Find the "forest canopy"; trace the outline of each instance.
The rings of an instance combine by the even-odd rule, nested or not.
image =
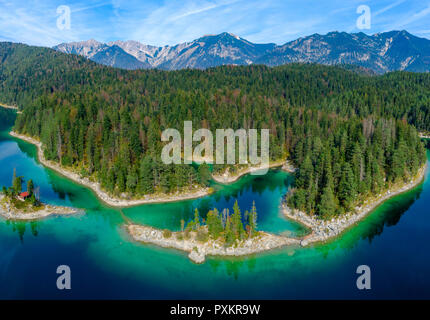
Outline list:
[[[289,158],[297,167],[295,191],[289,198],[290,205],[324,217],[342,213],[350,209],[356,201],[385,188],[390,184],[413,177],[425,161],[425,149],[417,134],[417,130],[430,131],[430,74],[395,72],[379,76],[369,76],[353,72],[341,67],[310,64],[292,64],[272,68],[260,65],[240,66],[225,66],[203,70],[189,70],[171,71],[145,70],[127,71],[98,65],[79,56],[62,54],[54,50],[0,42],[0,102],[16,104],[24,111],[17,118],[14,129],[18,132],[41,138],[46,158],[77,169],[85,176],[90,176],[101,182],[103,188],[113,194],[129,193],[138,196],[159,192],[168,193],[198,185],[207,187],[210,173],[207,166],[177,165],[166,165],[161,162],[161,132],[168,127],[182,130],[184,120],[193,121],[193,126],[213,130],[219,128],[270,129],[270,159],[275,160]],[[225,165],[213,166],[214,171],[224,170]]]

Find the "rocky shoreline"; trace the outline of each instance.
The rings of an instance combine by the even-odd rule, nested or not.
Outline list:
[[[0,107],[2,107],[8,109],[16,110],[18,114],[22,113],[17,106],[13,106],[7,105],[0,103]]]
[[[427,163],[419,170],[419,171],[415,177],[406,184],[396,188],[387,191],[381,194],[375,199],[368,204],[356,207],[354,213],[351,212],[346,214],[341,217],[335,218],[329,221],[325,221],[318,219],[298,210],[293,210],[286,205],[285,201],[283,201],[282,208],[284,215],[289,219],[299,222],[310,229],[311,233],[304,237],[300,242],[301,246],[306,246],[312,243],[319,242],[323,242],[339,235],[346,229],[360,221],[378,206],[390,198],[400,194],[409,190],[420,184],[424,179]]]
[[[258,236],[254,238],[238,242],[233,246],[226,248],[220,240],[209,240],[205,242],[200,242],[195,239],[193,232],[189,239],[185,239],[178,237],[181,232],[172,232],[170,236],[166,237],[163,235],[163,231],[152,227],[142,225],[130,224],[126,226],[128,232],[135,241],[152,244],[163,247],[181,250],[189,253],[188,256],[194,263],[204,263],[206,256],[240,256],[249,255],[278,248],[289,245],[296,245],[307,246],[313,243],[320,242],[324,242],[339,235],[345,230],[361,220],[383,202],[392,197],[407,191],[420,184],[424,178],[425,172],[427,167],[427,163],[419,171],[415,178],[408,183],[379,195],[376,199],[361,207],[356,207],[356,213],[348,213],[338,218],[327,221],[319,220],[300,211],[296,210],[291,210],[284,202],[282,205],[282,211],[287,218],[298,222],[309,228],[311,232],[307,235],[301,238],[294,238],[260,231]]]
[[[235,182],[240,179],[244,175],[259,171],[260,170],[269,169],[273,168],[280,167],[285,171],[292,173],[296,170],[286,159],[286,161],[278,161],[271,163],[267,166],[252,167],[248,167],[239,171],[239,172],[232,175],[229,174],[228,169],[221,175],[213,175],[212,177],[216,182],[224,184],[229,184]]]
[[[127,231],[135,241],[152,244],[163,247],[177,249],[182,251],[189,252],[188,256],[194,263],[203,263],[207,255],[212,256],[242,256],[270,250],[288,245],[299,245],[300,240],[272,234],[264,232],[259,232],[259,234],[253,238],[245,240],[239,241],[234,245],[226,248],[220,240],[209,240],[205,242],[200,242],[196,240],[194,232],[191,232],[190,239],[183,239],[179,240],[178,235],[182,232],[172,232],[171,237],[165,237],[162,230],[142,225],[131,224],[126,226]]]
[[[185,193],[174,193],[176,194],[157,196],[159,195],[149,195],[139,199],[123,199],[111,196],[101,188],[99,183],[91,181],[87,178],[83,178],[77,173],[62,167],[57,162],[46,160],[43,154],[41,142],[31,137],[13,132],[8,133],[14,137],[23,140],[36,146],[38,150],[38,158],[41,164],[80,184],[93,190],[100,200],[113,207],[128,207],[152,203],[157,203],[172,202],[193,199],[200,198],[211,194],[211,188],[196,188],[196,190]]]
[[[0,195],[0,216],[8,220],[35,220],[45,218],[49,216],[60,215],[72,215],[80,213],[82,211],[72,208],[66,207],[56,206],[45,204],[43,206],[40,210],[32,211],[17,210],[17,209],[11,207],[9,203],[1,203],[5,195]]]
[[[310,229],[311,233],[301,238],[295,238],[262,232],[254,238],[238,242],[234,246],[226,247],[218,240],[210,240],[202,243],[196,240],[194,235],[187,239],[179,239],[177,232],[172,232],[171,237],[165,237],[162,230],[142,225],[129,224],[126,229],[135,241],[154,244],[163,247],[176,249],[188,252],[191,260],[197,263],[204,263],[206,255],[215,256],[242,256],[270,250],[288,245],[297,245],[306,246],[312,243],[326,241],[339,235],[345,230],[362,219],[370,212],[387,199],[411,189],[419,184],[423,179],[427,167],[427,163],[419,171],[415,178],[408,183],[379,195],[368,204],[355,208],[355,213],[348,213],[338,218],[327,221],[320,220],[296,210],[291,210],[283,201],[282,208],[283,214],[289,219],[297,221]],[[27,136],[11,132],[10,135],[36,145],[38,149],[38,156],[41,163],[70,179],[92,189],[102,201],[112,206],[124,207],[150,203],[177,201],[202,197],[210,193],[210,189],[200,189],[194,192],[160,197],[154,196],[136,200],[113,198],[101,189],[99,184],[91,181],[87,178],[82,178],[76,173],[63,168],[55,162],[46,160],[43,155],[41,142]],[[263,168],[259,167],[250,167],[234,176],[229,176],[228,172],[222,176],[212,177],[220,183],[232,183],[244,175]],[[270,168],[279,167],[288,172],[293,172],[297,170],[287,161],[270,163]],[[61,210],[54,211],[60,207],[50,206],[48,211],[38,213],[36,219],[53,214],[70,214],[70,210],[66,213]],[[0,213],[4,216],[10,218],[11,214]],[[26,215],[24,219],[29,219],[30,216]],[[16,214],[12,217],[17,219]]]
[[[45,159],[42,149],[43,145],[40,141],[28,136],[11,131],[9,134],[14,137],[23,140],[36,146],[38,150],[38,158],[40,163],[47,167],[76,182],[93,190],[97,196],[97,197],[110,206],[115,207],[130,207],[145,204],[150,204],[181,201],[201,198],[211,194],[212,190],[209,188],[204,188],[196,187],[195,189],[188,192],[177,192],[173,194],[153,195],[148,195],[138,199],[130,199],[114,197],[103,190],[98,182],[92,181],[86,177],[82,178],[79,174],[61,166],[56,162]],[[224,175],[213,175],[212,178],[217,182],[224,184],[229,184],[238,180],[244,175],[266,168],[264,167],[249,167],[230,177],[227,171]],[[270,164],[268,168],[282,167],[283,170],[289,172],[294,172],[296,169],[287,161],[278,161]]]
[[[287,172],[291,173],[295,173],[298,169],[292,165],[292,163],[288,160],[286,160],[282,166],[282,168],[281,169]]]

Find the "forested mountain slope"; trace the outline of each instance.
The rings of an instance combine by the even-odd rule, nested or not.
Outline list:
[[[24,111],[16,120],[15,131],[40,137],[46,148],[46,158],[58,161],[100,181],[105,189],[114,194],[126,193],[136,196],[156,192],[172,192],[195,183],[207,185],[208,175],[207,166],[166,165],[161,162],[161,131],[167,128],[176,128],[182,131],[184,120],[192,120],[194,128],[271,129],[270,154],[273,160],[288,157],[300,168],[297,175],[297,190],[291,204],[326,217],[348,210],[355,202],[396,182],[414,175],[425,160],[425,151],[414,126],[421,130],[430,130],[430,75],[401,72],[391,73],[381,76],[366,76],[337,67],[294,64],[272,68],[256,65],[241,67],[226,66],[201,70],[162,71],[154,70],[128,71],[101,66],[74,55],[67,55],[48,49],[8,43],[0,43],[0,102],[18,104]],[[214,166],[214,170],[222,170],[224,166]]]

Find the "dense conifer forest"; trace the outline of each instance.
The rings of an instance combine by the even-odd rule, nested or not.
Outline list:
[[[378,192],[396,182],[410,179],[426,160],[425,149],[417,134],[417,130],[430,131],[430,74],[395,72],[380,76],[363,75],[343,68],[308,64],[292,64],[273,68],[257,65],[243,67],[226,66],[203,70],[160,71],[156,70],[127,71],[98,65],[79,56],[63,54],[49,49],[0,42],[0,102],[18,105],[24,112],[17,117],[15,131],[40,138],[46,147],[44,156],[80,171],[82,175],[92,177],[100,182],[104,188],[113,194],[127,193],[136,196],[160,192],[167,193],[186,189],[192,185],[208,186],[210,175],[208,166],[166,165],[161,162],[161,132],[168,127],[183,131],[183,121],[192,120],[194,128],[270,129],[270,159],[275,160],[289,158],[299,169],[296,174],[295,191],[288,198],[290,205],[326,218],[349,210],[356,201]],[[213,171],[225,170],[225,166],[214,165]]]

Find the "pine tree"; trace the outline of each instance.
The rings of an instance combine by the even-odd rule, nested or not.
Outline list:
[[[141,161],[140,166],[140,172],[139,187],[139,192],[142,194],[150,194],[154,192],[154,177],[151,158],[149,156],[145,156]]]
[[[29,179],[27,183],[27,191],[30,195],[31,196],[33,195],[34,189],[34,184],[32,179]]]
[[[13,193],[16,195],[20,193],[21,193],[22,189],[23,177],[19,176],[16,176],[16,170],[14,169],[13,177],[13,181],[12,185]]]
[[[254,234],[256,234],[255,233],[257,229],[257,210],[255,205],[255,201],[253,201],[253,204],[251,210],[249,214],[249,222],[250,232],[250,236]]]
[[[232,229],[236,237],[236,239],[241,239],[244,233],[244,230],[242,221],[241,212],[238,203],[237,199],[233,207],[232,224]]]
[[[221,219],[218,212],[216,208],[215,209],[208,212],[207,219],[207,223],[209,234],[212,238],[216,239],[220,236],[223,229]]]
[[[12,187],[14,190],[14,192],[16,192],[14,187],[15,185],[17,175],[16,174],[16,168],[14,168],[13,171],[12,183]]]
[[[211,174],[209,168],[209,167],[205,161],[204,163],[200,164],[198,168],[198,172],[199,180],[200,184],[204,186],[209,186],[209,182],[211,178]]]
[[[305,158],[305,159],[301,165],[300,165],[298,173],[295,184],[299,188],[307,189],[310,185],[312,183],[313,177],[313,167],[311,159],[309,155],[308,154]]]
[[[353,172],[349,164],[345,163],[342,170],[342,176],[339,185],[339,198],[342,202],[345,208],[348,208],[355,198],[356,194],[356,185]]]
[[[195,208],[194,215],[194,229],[197,230],[200,228],[200,219],[199,212],[197,208]]]
[[[326,186],[328,187],[325,187],[319,204],[318,205],[318,212],[320,216],[324,218],[328,218],[334,215],[336,211],[336,203],[334,194],[332,189],[331,186]]]

